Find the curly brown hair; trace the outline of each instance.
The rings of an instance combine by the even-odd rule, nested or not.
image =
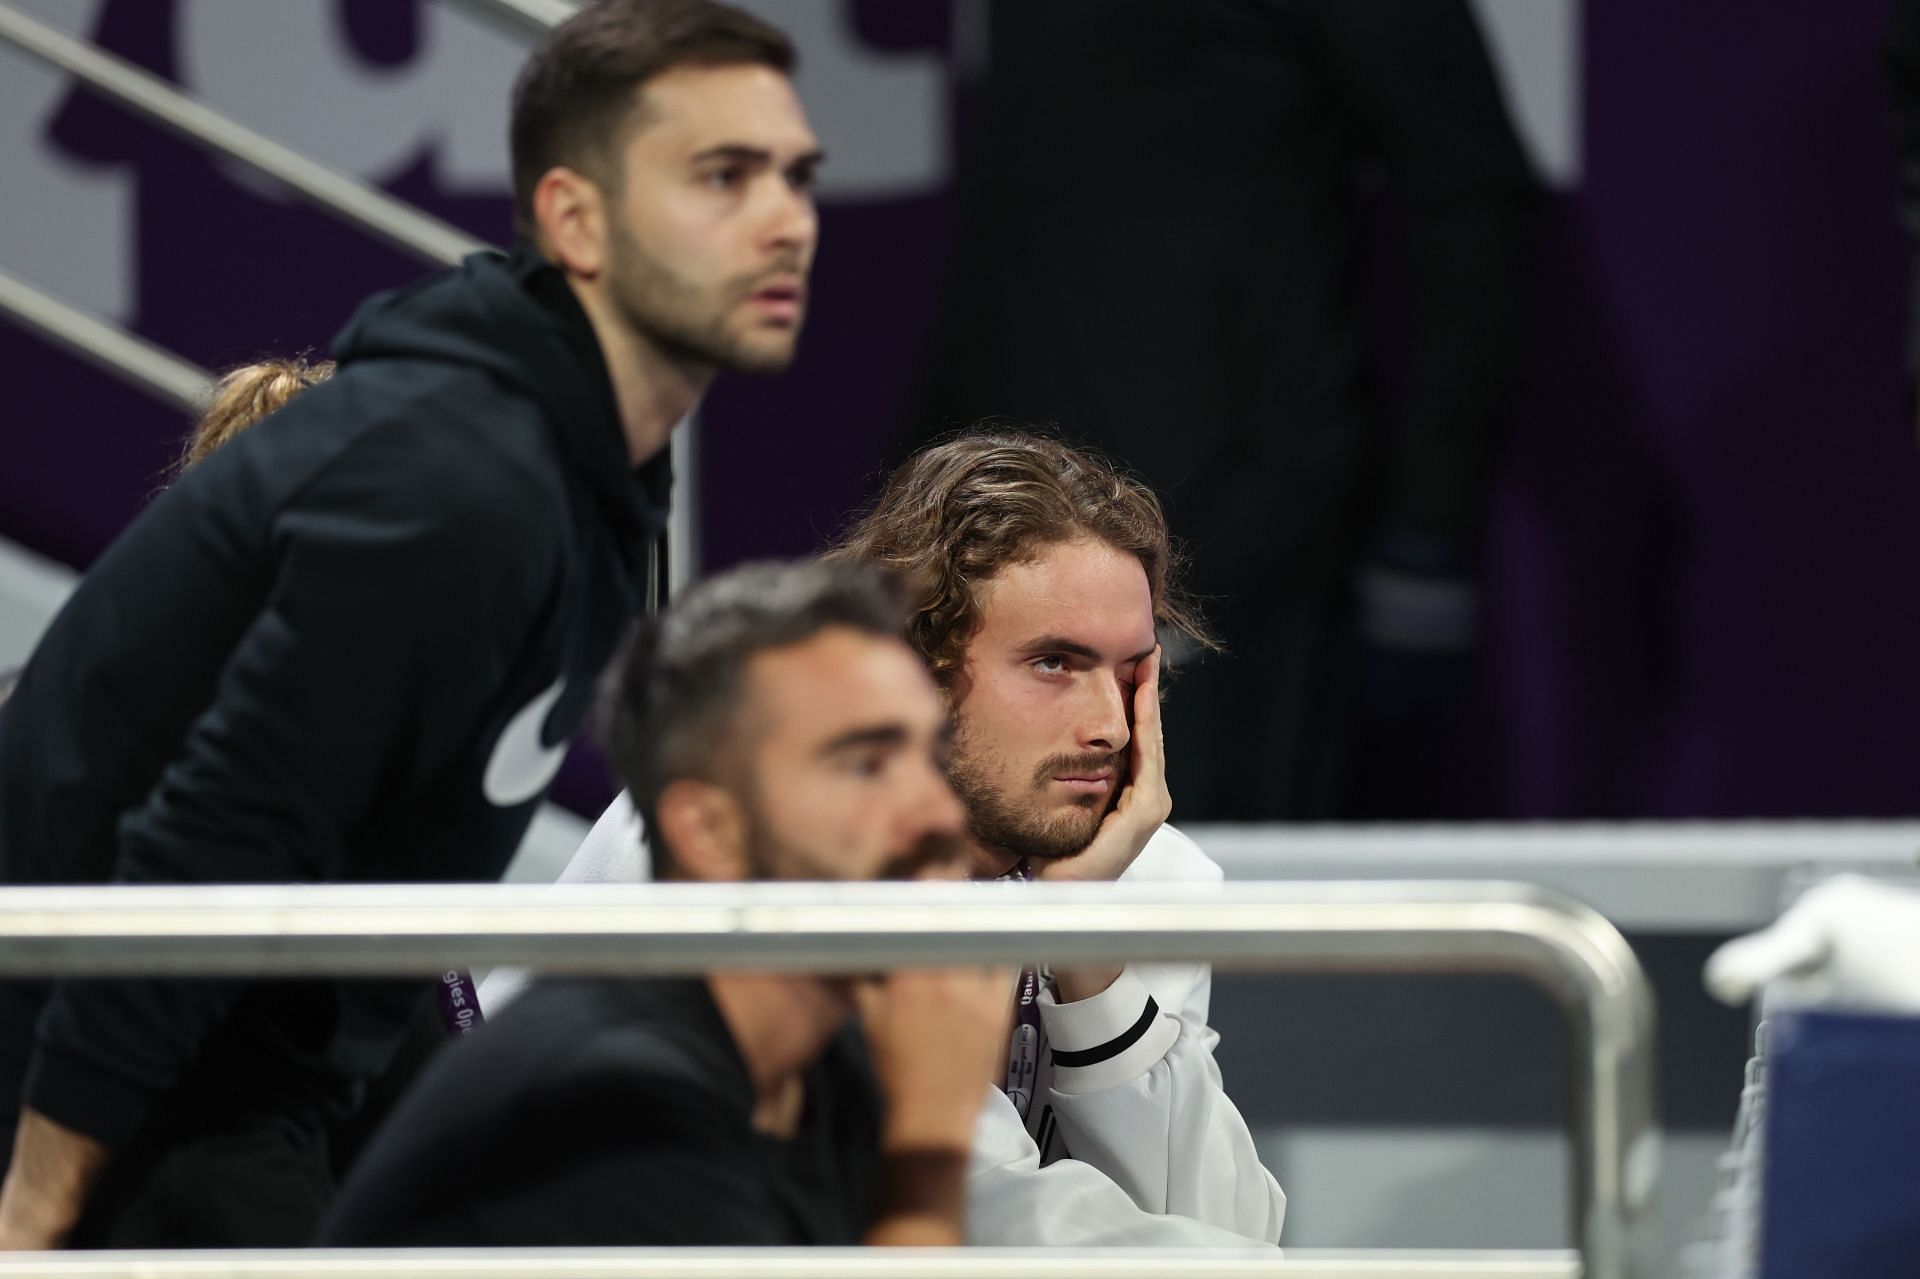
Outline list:
[[[1183,583],[1185,558],[1169,534],[1161,505],[1153,491],[1104,454],[1032,430],[996,424],[982,425],[917,452],[887,478],[874,502],[827,552],[828,557],[876,562],[894,571],[907,587],[910,615],[907,635],[939,682],[946,686],[962,668],[966,647],[981,622],[977,591],[1009,564],[1030,561],[1047,547],[1090,536],[1137,557],[1147,575],[1156,627],[1164,642],[1177,635],[1204,649],[1218,651]]]

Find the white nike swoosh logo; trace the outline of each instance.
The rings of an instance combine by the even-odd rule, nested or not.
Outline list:
[[[501,731],[483,774],[482,789],[486,800],[499,807],[514,807],[538,796],[552,780],[562,764],[568,747],[565,741],[551,747],[542,745],[542,727],[565,690],[564,676],[518,711]]]

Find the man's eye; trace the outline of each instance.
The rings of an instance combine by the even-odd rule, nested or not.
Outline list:
[[[715,190],[730,190],[738,186],[744,178],[745,170],[734,165],[724,168],[710,171],[703,175],[702,180],[703,184]]]
[[[1043,674],[1056,674],[1065,673],[1069,668],[1067,659],[1060,655],[1047,655],[1035,659],[1032,664],[1036,672]]]
[[[789,171],[788,180],[791,187],[795,190],[804,194],[808,194],[812,192],[816,184],[817,171],[812,165],[802,167],[798,167]]]
[[[856,776],[864,778],[878,777],[885,770],[887,757],[882,754],[855,755],[848,760],[849,770]]]

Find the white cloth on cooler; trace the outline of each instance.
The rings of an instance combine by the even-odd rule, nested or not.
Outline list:
[[[1773,925],[1724,944],[1707,961],[1704,980],[1711,994],[1728,1004],[1745,1003],[1762,987],[1768,988],[1770,1012],[1810,1006],[1894,1014],[1920,1014],[1920,889],[1850,874],[1833,877],[1807,891]]]

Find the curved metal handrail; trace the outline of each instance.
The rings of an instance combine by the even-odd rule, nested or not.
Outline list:
[[[1503,972],[1533,980],[1555,995],[1575,1030],[1574,1215],[1588,1274],[1614,1277],[1623,1265],[1625,1222],[1646,1202],[1656,1161],[1651,990],[1625,939],[1598,913],[1561,894],[1521,883],[1439,882],[1008,885],[965,884],[337,885],[0,889],[0,975],[429,975],[450,964],[519,964],[553,973],[623,975],[700,973],[719,967],[845,971],[1047,955],[1051,962],[1186,961],[1233,968],[1296,971]]]

